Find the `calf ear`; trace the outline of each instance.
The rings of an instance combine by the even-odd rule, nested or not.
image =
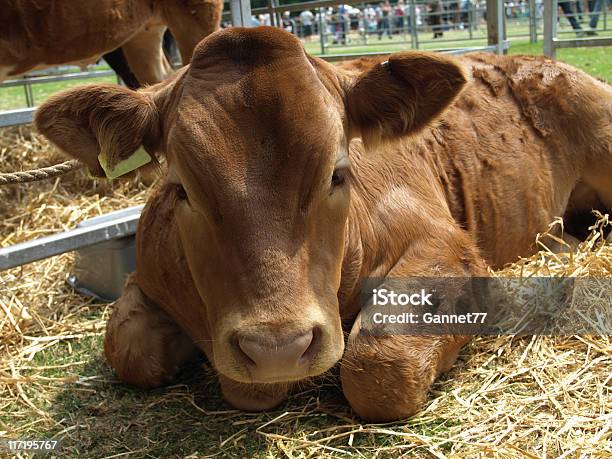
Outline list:
[[[406,52],[391,54],[388,60],[376,64],[357,77],[347,94],[347,108],[349,123],[349,136],[354,137],[361,137],[366,145],[393,139],[421,129],[438,116],[458,95],[467,81],[463,69],[454,59],[432,53]]]
[[[88,85],[73,88],[53,96],[40,106],[36,113],[35,122],[37,129],[53,143],[71,156],[85,163],[93,175],[114,178],[136,169],[152,160],[150,153],[156,152],[159,136],[159,116],[156,108],[149,96],[117,85]]]

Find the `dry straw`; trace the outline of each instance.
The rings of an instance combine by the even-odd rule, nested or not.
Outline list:
[[[507,336],[477,338],[463,350],[460,360],[450,374],[436,384],[424,412],[407,421],[383,425],[367,425],[352,416],[340,394],[336,375],[332,374],[306,386],[277,412],[256,415],[236,412],[222,402],[210,371],[201,371],[169,388],[146,393],[128,392],[101,363],[101,335],[109,312],[107,304],[93,304],[75,293],[64,283],[74,258],[70,253],[0,273],[0,437],[37,438],[53,434],[62,439],[67,456],[114,457],[154,457],[211,455],[285,457],[343,456],[374,457],[422,456],[427,457],[601,457],[612,454],[612,403],[611,392],[612,344],[608,336],[512,338]],[[0,188],[0,246],[5,246],[71,228],[82,219],[145,202],[150,189],[135,182],[110,183],[92,181],[79,171],[53,181]],[[589,239],[573,254],[560,257],[544,251],[504,269],[499,275],[531,275],[612,277],[612,246],[603,244],[601,227],[608,224],[604,217]],[[0,130],[0,172],[22,170],[56,163],[65,159],[27,127]],[[58,400],[65,400],[61,411]]]

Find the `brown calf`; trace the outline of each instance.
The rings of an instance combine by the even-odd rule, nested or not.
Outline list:
[[[219,28],[223,4],[222,0],[82,0],[78,2],[67,0],[8,0],[3,3],[0,18],[0,82],[8,76],[20,74],[36,68],[72,63],[93,63],[108,51],[121,47],[131,70],[141,84],[151,84],[159,82],[168,76],[171,69],[162,52],[162,36],[167,26],[177,40],[184,64],[189,63],[194,47],[205,37]]]
[[[367,277],[449,276],[486,276],[486,265],[498,267],[534,250],[534,236],[565,211],[612,207],[612,93],[610,87],[571,67],[542,58],[473,54],[458,60],[427,52],[397,53],[383,59],[363,60],[336,67],[307,55],[297,39],[281,30],[263,27],[254,29],[230,29],[211,35],[197,47],[190,67],[179,72],[172,80],[140,92],[109,85],[82,86],[53,97],[40,108],[36,121],[41,132],[99,176],[127,159],[142,144],[151,155],[165,155],[170,170],[143,212],[137,235],[138,265],[107,326],[105,356],[123,380],[144,387],[158,386],[171,379],[179,367],[201,349],[218,372],[225,397],[234,406],[246,409],[269,409],[283,400],[293,382],[323,373],[341,360],[342,389],[355,412],[369,420],[406,418],[420,409],[435,378],[451,367],[466,336],[366,336],[360,333],[359,281]],[[350,334],[345,342],[342,324]]]

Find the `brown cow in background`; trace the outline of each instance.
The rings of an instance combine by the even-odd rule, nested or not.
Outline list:
[[[121,47],[130,69],[142,85],[160,82],[169,74],[171,69],[162,51],[162,38],[166,27],[170,29],[177,42],[184,64],[189,63],[194,47],[205,37],[219,28],[223,4],[223,0],[7,0],[2,3],[0,14],[0,81],[9,76],[17,75],[34,69],[66,64],[79,64],[96,61],[105,53]]]
[[[211,35],[197,47],[191,63],[164,83],[138,92],[114,85],[81,86],[54,96],[41,106],[35,120],[40,131],[63,150],[84,162],[95,175],[133,163],[140,144],[152,155],[165,155],[169,171],[142,213],[137,236],[137,266],[108,323],[104,351],[121,379],[144,388],[165,384],[197,351],[203,351],[217,371],[225,398],[241,409],[268,409],[283,401],[294,382],[323,373],[340,361],[343,391],[354,410],[365,419],[381,421],[407,417],[420,409],[435,378],[452,366],[467,336],[366,335],[361,331],[360,287],[365,278],[399,278],[441,276],[487,276],[486,265],[497,267],[533,252],[536,233],[545,231],[554,217],[595,208],[608,212],[612,206],[612,92],[609,86],[570,66],[539,57],[475,54],[456,59],[428,52],[395,53],[384,59],[368,59],[336,67],[306,54],[297,37],[278,29],[263,27],[251,29],[231,28]]]

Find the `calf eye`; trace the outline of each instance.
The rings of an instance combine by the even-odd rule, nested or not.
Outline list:
[[[177,198],[181,200],[186,200],[187,198],[187,194],[183,186],[179,184],[178,183],[175,187]]]
[[[343,184],[345,179],[344,176],[344,172],[343,170],[335,169],[332,175],[331,182],[332,187],[336,187],[341,185]]]

